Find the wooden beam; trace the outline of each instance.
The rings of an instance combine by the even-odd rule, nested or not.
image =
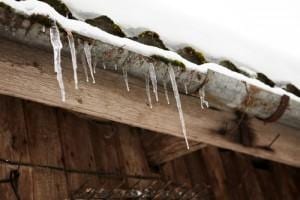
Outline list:
[[[190,149],[187,149],[187,147],[185,142],[186,141],[181,138],[164,134],[156,133],[152,131],[144,131],[141,135],[141,141],[142,141],[145,152],[151,165],[159,165],[164,163],[175,159],[191,153],[203,148],[203,147],[208,146],[207,145],[200,142],[193,141],[191,140],[189,141]]]
[[[73,75],[69,54],[63,58],[62,66],[65,86],[67,94],[67,101],[62,103],[58,86],[55,75],[53,71],[53,53],[12,42],[4,39],[0,39],[0,93],[3,94],[22,98],[87,114],[93,116],[107,119],[150,130],[168,134],[182,138],[182,133],[176,106],[172,97],[171,106],[165,102],[163,93],[159,92],[160,102],[155,104],[152,110],[147,105],[144,84],[145,83],[130,77],[130,85],[131,89],[129,93],[126,90],[122,76],[118,74],[103,70],[98,70],[96,76],[96,84],[86,83],[84,73],[79,72],[80,87],[79,91],[74,89]],[[183,95],[181,97],[188,135],[189,139],[248,154],[296,166],[300,166],[300,135],[298,130],[278,124],[266,124],[256,119],[248,119],[248,126],[255,137],[252,147],[247,147],[238,143],[233,141],[220,133],[227,129],[229,124],[234,121],[237,121],[234,113],[225,112],[207,109],[202,111],[199,105],[199,99]],[[272,151],[256,147],[268,145],[279,133],[280,137],[272,147]]]

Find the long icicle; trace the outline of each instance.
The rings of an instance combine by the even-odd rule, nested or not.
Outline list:
[[[92,64],[91,53],[91,47],[86,40],[85,42],[84,40],[84,50],[86,58],[89,68],[90,72],[93,82],[94,84],[95,82],[95,80],[93,70]]]
[[[77,68],[78,68],[77,64],[76,51],[75,47],[74,38],[71,32],[68,32],[67,36],[70,50],[71,54],[73,70],[74,75],[75,89],[78,89],[78,85]]]
[[[180,97],[177,86],[175,75],[174,69],[170,66],[169,65],[168,70],[169,74],[173,90],[177,106],[177,107],[179,114],[182,130],[185,140],[187,147],[188,150],[189,148],[189,143],[187,137],[187,133],[186,129],[185,122],[184,118],[181,104]]]
[[[148,73],[146,73],[145,76],[146,90],[146,92],[148,100],[149,106],[151,109],[153,108],[152,103],[151,97],[150,86],[150,77]]]
[[[61,61],[61,55],[62,43],[61,43],[59,30],[55,22],[54,25],[51,26],[50,31],[50,38],[53,49],[54,55],[54,71],[56,72],[57,76],[57,80],[60,88],[62,101],[64,102],[66,99],[65,95],[65,91],[62,74]]]
[[[165,95],[167,103],[168,104],[170,104],[170,100],[169,99],[167,85],[167,81],[164,81],[163,84]]]
[[[156,74],[154,65],[151,63],[150,62],[149,69],[149,73],[152,84],[154,95],[155,93],[155,98],[158,103],[158,96],[157,81]]]

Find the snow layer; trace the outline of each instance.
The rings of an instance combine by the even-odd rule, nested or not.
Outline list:
[[[16,9],[16,11],[29,15],[36,14],[47,16],[58,23],[67,31],[73,31],[85,36],[111,44],[115,46],[119,46],[127,49],[131,51],[136,52],[145,56],[158,55],[174,60],[182,61],[188,69],[196,70],[205,74],[209,69],[246,82],[256,85],[256,86],[280,95],[285,94],[300,102],[300,99],[289,93],[279,88],[272,88],[255,79],[248,78],[243,75],[233,72],[219,65],[211,63],[201,65],[201,67],[184,59],[175,52],[163,50],[155,47],[144,45],[126,38],[121,38],[107,33],[98,28],[81,21],[68,19],[55,11],[52,7],[45,3],[34,0],[21,1],[19,2],[12,0],[0,0],[0,1]],[[243,41],[236,39],[236,42],[225,45],[226,42],[226,38],[233,38],[224,32],[217,31],[220,29],[210,29],[211,26],[202,22],[199,26],[204,28],[199,32],[207,35],[206,39],[213,38],[218,38],[217,41],[213,40],[209,41],[210,45],[207,46],[207,51],[209,51],[209,46],[213,47],[215,46],[221,49],[223,44],[227,47],[222,49],[228,49],[229,55],[232,49],[243,50],[248,51],[241,53],[247,55],[243,57],[250,57],[256,52],[265,51],[264,57],[267,63],[268,59],[273,62],[274,66],[271,67],[275,68],[278,65],[276,56],[267,56],[265,55],[273,53],[263,48],[257,48],[253,49],[241,48]],[[103,4],[103,0],[98,0],[96,4],[92,4],[91,3],[85,2],[81,8],[87,9],[89,4],[96,7],[101,4],[104,8],[112,6],[111,2],[118,3],[117,7],[109,9],[120,11],[118,19],[123,17],[126,18],[126,14],[130,15],[132,8],[129,13],[127,9],[122,8],[122,1],[109,0]],[[280,70],[283,75],[291,80],[295,75],[299,74],[299,68],[289,63],[298,59],[286,59],[284,67],[278,68],[275,70],[270,70],[270,72]],[[190,24],[179,17],[182,21],[171,20],[167,18],[159,18],[168,22],[164,24],[176,23],[175,25],[180,25]],[[139,10],[138,7],[142,5],[135,0],[126,1],[130,7]],[[180,30],[185,29],[181,27],[177,27],[176,31],[169,35],[171,39],[177,36],[180,40]],[[146,11],[154,8],[149,7],[142,13],[146,15],[142,17],[136,17],[136,20],[142,20],[147,19]],[[290,69],[294,69],[293,73],[289,74],[281,71],[285,67]],[[74,0],[73,6],[75,5],[74,9],[79,8],[80,4],[76,4],[81,1]],[[118,17],[110,13],[103,12],[103,14],[111,14],[113,18]],[[298,83],[299,81],[296,77],[293,83]],[[199,34],[199,40],[205,39]],[[239,58],[238,54],[232,56],[235,58]],[[250,59],[256,61],[256,56]],[[161,21],[157,21],[158,25],[162,23]],[[137,2],[137,5],[135,5],[130,3]],[[91,14],[89,15],[95,17],[97,15]],[[157,15],[151,16],[157,19]],[[145,27],[147,24],[147,20],[145,20]],[[191,39],[189,35],[185,38]],[[196,24],[190,23],[191,25],[196,26]],[[193,29],[186,29],[192,32]],[[221,41],[222,45],[218,45]],[[218,54],[217,50],[214,54]],[[206,49],[205,45],[202,46]],[[169,14],[164,11],[164,13]],[[257,58],[258,61],[261,60]]]
[[[300,87],[300,58],[299,54],[300,50],[300,11],[300,4],[299,0],[253,0],[249,1],[233,0],[191,0],[187,1],[177,0],[154,0],[150,1],[132,0],[125,1],[115,0],[62,0],[71,10],[76,17],[83,19],[92,18],[101,15],[106,15],[110,17],[127,30],[141,30],[149,29],[158,33],[169,47],[175,48],[187,44],[205,52],[208,55],[218,58],[227,58],[236,62],[242,65],[248,66],[256,71],[264,73],[272,79],[278,81],[288,81]]]

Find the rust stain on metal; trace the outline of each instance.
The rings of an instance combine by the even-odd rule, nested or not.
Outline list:
[[[256,96],[254,95],[260,92],[260,89],[258,87],[251,85],[249,85],[249,88],[246,82],[245,84],[245,88],[246,87],[247,94],[242,102],[242,105],[246,107],[247,109],[250,106],[255,105],[256,102],[257,104],[257,100],[254,98],[252,97]]]
[[[266,123],[270,123],[275,122],[281,118],[281,117],[285,112],[289,104],[290,97],[286,95],[282,95],[280,103],[276,110],[272,115],[265,119],[261,119]]]

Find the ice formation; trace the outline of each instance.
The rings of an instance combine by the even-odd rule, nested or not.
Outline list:
[[[209,104],[208,101],[205,100],[205,86],[204,86],[200,89],[199,90],[199,94],[201,106],[202,109],[209,108]]]
[[[167,81],[164,81],[163,84],[165,96],[167,103],[170,104],[168,93],[167,85]]]
[[[78,89],[78,85],[77,68],[78,68],[77,64],[76,51],[75,47],[74,38],[71,32],[68,32],[67,36],[70,50],[71,54],[72,63],[73,71],[74,75],[75,89]]]
[[[153,108],[152,103],[150,88],[150,76],[147,72],[145,75],[146,90],[146,92],[148,100],[149,106],[151,109]]]
[[[158,103],[158,96],[157,81],[156,74],[154,65],[151,63],[149,66],[149,73],[153,89],[153,93],[155,94],[155,98]]]
[[[82,67],[83,67],[86,79],[86,82],[89,82],[89,78],[87,69],[87,65],[85,56],[83,50],[81,53],[81,59]]]
[[[91,50],[91,45],[88,45],[90,44],[86,41],[84,41],[84,51],[85,55],[88,65],[90,72],[93,82],[94,83],[95,83],[95,79],[94,76],[92,63]]]
[[[169,74],[173,90],[175,99],[176,101],[177,108],[179,113],[179,116],[181,124],[182,130],[185,140],[187,147],[188,150],[189,148],[189,143],[187,137],[187,133],[186,129],[185,122],[182,109],[180,97],[178,90],[177,84],[176,81],[174,69],[170,66],[169,65],[168,70]]]
[[[51,27],[50,30],[50,38],[53,49],[54,55],[54,71],[56,72],[57,76],[57,80],[60,88],[62,101],[65,101],[66,97],[65,96],[65,91],[62,74],[61,61],[61,50],[63,46],[62,45],[60,38],[60,32],[55,22]]]
[[[127,91],[129,92],[130,90],[128,79],[128,74],[127,70],[129,70],[125,67],[122,68],[123,74],[123,76],[125,83]]]

